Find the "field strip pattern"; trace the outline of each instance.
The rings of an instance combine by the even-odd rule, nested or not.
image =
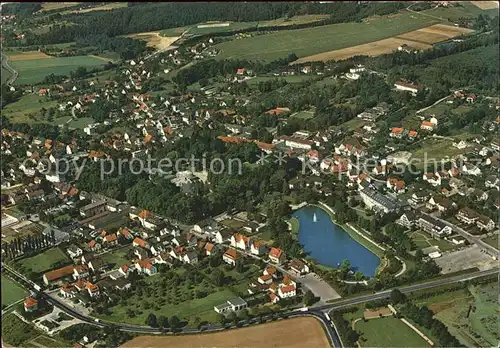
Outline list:
[[[28,51],[30,52],[26,52],[18,54],[10,55],[9,56],[8,55],[9,61],[21,61],[30,60],[49,59],[53,59],[54,57],[38,51]]]
[[[497,1],[471,1],[471,3],[482,10],[495,9],[499,8],[499,2]]]
[[[431,48],[432,44],[443,41],[465,34],[470,34],[473,30],[440,24],[436,24],[428,27],[412,31],[389,38],[368,43],[313,55],[301,58],[293,63],[301,63],[313,61],[344,60],[358,55],[364,55],[373,56],[390,53],[399,47],[405,44],[414,49],[423,50]]]

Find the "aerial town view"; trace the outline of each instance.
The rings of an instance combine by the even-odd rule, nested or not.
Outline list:
[[[184,348],[499,347],[500,340],[499,274],[500,188],[499,1],[300,1],[288,2],[1,2],[1,347],[175,347]]]

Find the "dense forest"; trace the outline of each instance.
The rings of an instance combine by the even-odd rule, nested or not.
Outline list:
[[[208,3],[189,3],[178,2],[174,3],[129,3],[129,7],[116,9],[109,11],[99,11],[76,14],[70,14],[62,16],[58,14],[52,15],[53,19],[72,23],[76,25],[53,25],[50,31],[38,35],[31,33],[27,34],[25,45],[33,45],[61,43],[74,41],[78,38],[94,35],[104,35],[110,37],[126,34],[159,30],[217,20],[222,21],[251,22],[269,20],[307,14],[326,14],[330,15],[329,23],[357,21],[375,14],[381,15],[395,12],[405,6],[403,2],[386,3],[382,4],[346,2],[332,3],[279,2],[235,3],[212,2]]]

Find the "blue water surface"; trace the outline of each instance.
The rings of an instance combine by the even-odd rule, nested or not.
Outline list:
[[[303,245],[304,249],[317,263],[325,266],[336,267],[346,259],[350,260],[351,268],[355,271],[361,271],[364,275],[372,277],[380,263],[380,259],[369,250],[350,237],[351,236],[340,227],[333,223],[328,213],[319,207],[311,206],[306,206],[294,212],[292,215],[300,220],[299,238],[299,242]],[[317,221],[313,222],[315,213]]]

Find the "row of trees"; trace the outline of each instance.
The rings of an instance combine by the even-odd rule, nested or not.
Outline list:
[[[202,61],[190,67],[181,70],[173,77],[173,81],[179,85],[186,86],[198,81],[219,76],[224,76],[230,74],[235,74],[236,70],[243,67],[253,71],[258,74],[265,73],[272,71],[280,67],[287,66],[290,62],[294,61],[298,58],[294,53],[290,53],[287,57],[276,60],[266,64],[263,64],[259,62],[254,62],[242,59],[220,60],[211,59]]]
[[[406,317],[429,330],[430,330],[431,334],[439,340],[439,346],[444,347],[459,347],[463,346],[449,331],[447,327],[440,321],[434,318],[434,313],[426,306],[418,306],[412,302],[398,290],[393,290],[391,294],[391,301],[395,304],[403,304],[399,311]]]
[[[23,238],[19,237],[9,242],[3,243],[2,248],[5,252],[7,258],[12,259],[20,255],[24,255],[28,256],[38,251],[39,250],[55,244],[55,235],[53,229],[50,234],[45,234],[41,233],[33,235],[29,235]]]

